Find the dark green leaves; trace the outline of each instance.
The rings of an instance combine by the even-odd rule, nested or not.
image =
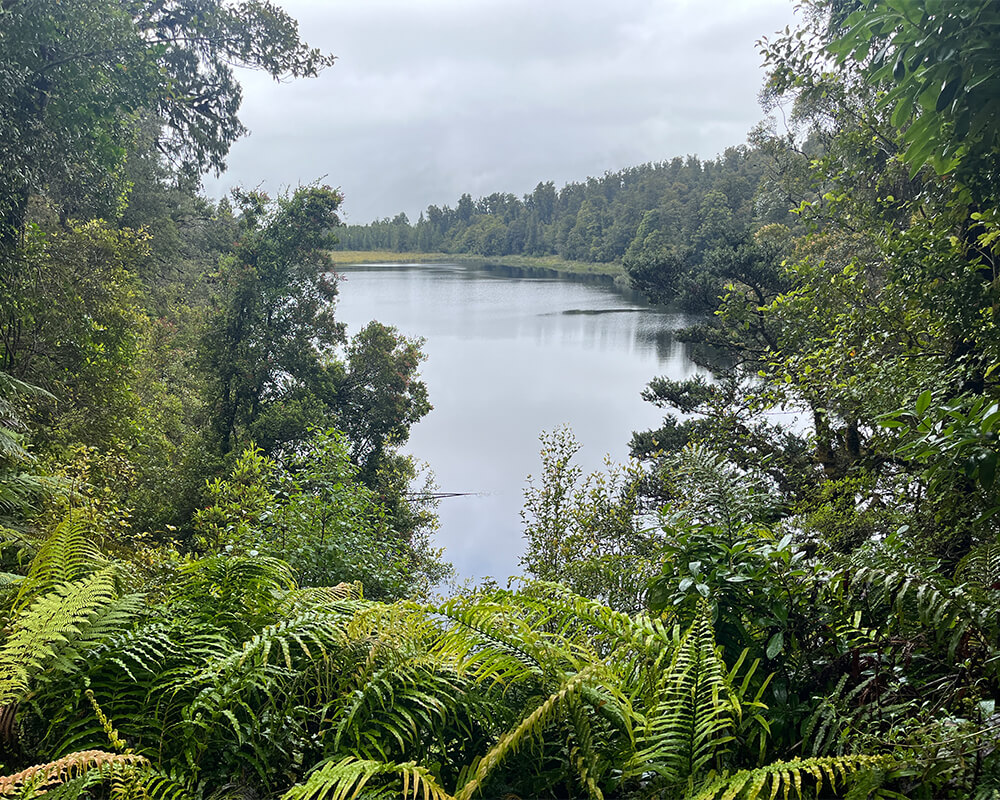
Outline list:
[[[902,131],[908,145],[904,158],[914,174],[928,162],[942,175],[967,162],[972,170],[980,159],[996,164],[996,148],[1000,135],[1000,118],[994,103],[1000,89],[1000,72],[996,70],[997,34],[1000,24],[1000,6],[990,0],[980,0],[946,4],[938,0],[868,0],[845,20],[845,32],[826,47],[844,65],[850,58],[862,65],[872,43],[879,42],[896,53],[892,67],[861,66],[863,76],[870,82],[887,86],[882,105],[892,109],[892,125],[903,128],[914,108],[922,109],[921,124]]]

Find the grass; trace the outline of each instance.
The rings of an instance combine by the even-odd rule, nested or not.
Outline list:
[[[385,250],[359,251],[338,250],[330,252],[336,264],[410,263],[422,263],[452,261],[457,260],[455,256],[441,253],[421,253],[413,252],[401,253]]]
[[[384,250],[362,251],[345,251],[332,251],[335,263],[342,264],[405,263],[427,263],[442,262],[465,263],[481,265],[492,264],[531,270],[547,271],[557,275],[576,275],[599,276],[614,278],[624,274],[622,266],[616,263],[597,263],[573,261],[554,256],[527,256],[515,255],[487,257],[471,254],[417,253],[411,252],[401,253]]]

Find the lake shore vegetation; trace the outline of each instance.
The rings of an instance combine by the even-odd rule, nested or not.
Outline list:
[[[385,250],[344,250],[338,249],[330,252],[334,263],[342,265],[371,264],[389,264],[456,263],[477,266],[500,266],[533,271],[540,275],[559,277],[588,276],[613,280],[625,277],[621,265],[567,260],[555,255],[541,256],[512,255],[486,256],[464,253],[457,255],[445,253],[420,253],[408,252],[402,253]]]
[[[282,77],[311,77],[333,60],[301,41],[295,21],[270,3],[211,0],[12,2],[0,5],[0,795],[22,798],[184,800],[537,797],[566,798],[995,798],[1000,792],[1000,271],[999,7],[990,0],[807,0],[803,26],[760,43],[769,74],[764,103],[789,109],[787,132],[762,127],[717,160],[673,159],[518,198],[503,194],[359,227],[339,224],[340,192],[317,183],[276,197],[242,189],[216,203],[198,195],[198,175],[220,164],[242,129],[234,64]],[[349,332],[336,316],[337,264],[369,245],[373,256],[443,252],[442,258],[528,259],[514,266],[560,270],[568,262],[618,270],[648,298],[715,312],[686,336],[713,345],[712,380],[651,380],[644,396],[666,413],[661,428],[634,434],[632,462],[586,476],[573,460],[580,445],[566,429],[542,434],[541,470],[525,490],[523,579],[436,596],[450,569],[432,543],[434,482],[400,448],[434,396],[419,374],[426,344],[379,322]],[[793,407],[808,423],[792,430],[766,414]]]

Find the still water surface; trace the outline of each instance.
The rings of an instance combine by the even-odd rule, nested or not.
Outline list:
[[[692,321],[683,315],[651,307],[606,285],[549,278],[525,278],[463,264],[337,266],[342,277],[337,313],[352,335],[372,319],[394,326],[407,336],[424,338],[427,360],[420,370],[435,409],[412,428],[407,450],[432,468],[441,492],[469,492],[468,496],[443,499],[439,508],[440,528],[435,537],[461,578],[495,577],[502,583],[516,573],[523,544],[520,512],[527,475],[539,473],[539,434],[568,424],[583,446],[577,461],[588,473],[601,467],[606,453],[619,462],[627,458],[630,433],[659,425],[660,411],[640,399],[640,392],[653,376],[688,377],[699,371],[671,333]]]

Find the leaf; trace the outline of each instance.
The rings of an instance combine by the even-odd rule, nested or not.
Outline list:
[[[915,409],[917,414],[922,416],[931,404],[932,394],[930,390],[926,390],[918,396]]]
[[[780,631],[771,636],[766,648],[766,656],[772,660],[783,650],[784,644],[784,639],[783,632]]]
[[[995,481],[997,462],[998,458],[996,452],[988,452],[981,457],[978,467],[978,478],[981,485],[987,490],[991,489]]]
[[[961,75],[957,76],[947,81],[943,84],[935,105],[935,112],[940,113],[952,103],[961,84]]]
[[[893,77],[896,81],[900,81],[906,76],[906,68],[902,52],[901,52],[893,68]]]
[[[907,95],[902,98],[896,105],[891,118],[892,124],[897,128],[902,127],[912,114],[913,108],[913,98]]]

